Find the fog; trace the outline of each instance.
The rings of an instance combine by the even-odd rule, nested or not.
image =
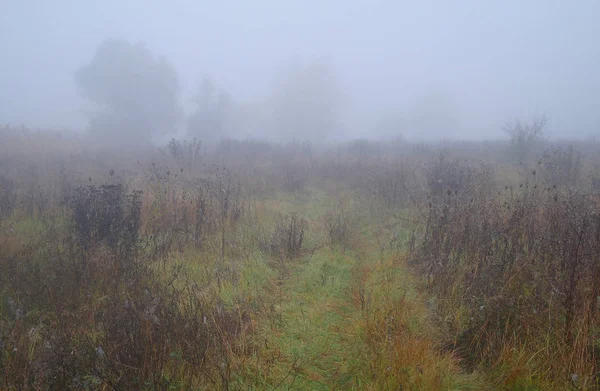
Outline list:
[[[600,1],[397,2],[389,1],[296,1],[197,2],[114,1],[93,2],[24,0],[3,2],[0,8],[0,123],[33,128],[83,130],[114,125],[93,116],[102,104],[91,98],[77,81],[76,73],[92,62],[102,42],[144,43],[142,57],[151,52],[156,67],[171,67],[174,75],[169,86],[161,84],[176,101],[168,102],[169,112],[156,120],[148,114],[164,101],[163,90],[146,89],[161,96],[160,103],[147,101],[138,115],[161,127],[152,133],[155,140],[173,135],[188,137],[190,129],[211,127],[211,136],[252,137],[275,139],[342,140],[359,137],[425,140],[446,139],[492,139],[506,137],[501,130],[506,122],[545,114],[548,118],[547,134],[552,137],[587,137],[600,135]],[[98,84],[116,84],[109,75]],[[195,112],[205,112],[211,104],[211,114],[193,116]],[[105,98],[115,91],[96,92]],[[203,110],[196,108],[202,100]]]

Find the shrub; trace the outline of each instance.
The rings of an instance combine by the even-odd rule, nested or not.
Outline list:
[[[140,225],[141,197],[141,192],[135,192],[126,196],[123,186],[119,185],[109,185],[81,187],[73,190],[68,200],[73,220],[73,228],[75,237],[84,248],[88,249],[93,245],[106,242],[110,247],[121,247],[131,249],[138,238],[138,233]]]
[[[298,257],[302,251],[302,247],[308,227],[308,223],[304,217],[296,213],[291,213],[281,217],[280,217],[276,223],[275,229],[272,235],[269,247],[271,253],[288,259],[292,259]]]
[[[506,126],[504,130],[510,138],[510,151],[514,157],[516,159],[520,162],[524,162],[536,144],[540,142],[542,139],[547,122],[547,118],[544,116],[534,118],[531,123],[524,123],[518,120],[513,123]]]

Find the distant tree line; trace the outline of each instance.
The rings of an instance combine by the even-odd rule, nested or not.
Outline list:
[[[99,45],[91,61],[76,72],[75,81],[81,95],[93,104],[93,109],[88,111],[89,133],[95,140],[120,145],[149,143],[154,139],[164,140],[185,131],[184,138],[212,142],[226,138],[267,137],[271,140],[321,143],[330,137],[342,133],[340,118],[344,101],[340,82],[334,69],[324,64],[307,64],[282,72],[274,81],[271,95],[263,102],[240,103],[225,89],[219,86],[208,76],[204,76],[199,82],[191,99],[193,105],[189,114],[183,111],[180,80],[176,70],[166,58],[154,55],[143,43],[133,44],[123,40],[109,39]],[[419,138],[433,136],[437,138],[451,137],[458,129],[458,121],[451,97],[437,93],[414,99],[414,104],[405,110],[391,110],[373,125],[373,129],[360,129],[371,132],[372,136],[401,141],[408,132]],[[511,156],[518,161],[523,161],[543,138],[546,117],[536,118],[530,123],[517,121],[508,125],[505,130],[511,141]]]
[[[102,141],[117,144],[135,144],[148,143],[154,138],[168,136],[184,125],[187,138],[195,138],[205,141],[214,141],[228,137],[245,136],[256,132],[276,139],[321,141],[325,135],[336,131],[340,99],[337,80],[332,69],[323,65],[312,65],[291,71],[279,80],[267,107],[243,105],[235,101],[227,91],[219,87],[207,75],[200,81],[192,100],[194,104],[193,112],[186,116],[182,108],[179,77],[173,66],[163,57],[157,57],[143,44],[133,44],[123,40],[110,39],[100,43],[90,63],[80,68],[75,75],[75,81],[81,95],[93,104],[94,108],[88,113],[90,136]]]

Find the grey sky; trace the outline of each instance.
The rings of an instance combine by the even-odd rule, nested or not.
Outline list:
[[[553,135],[574,136],[600,135],[600,1],[359,1],[288,1],[266,0],[218,2],[214,1],[127,1],[5,0],[0,3],[0,121],[45,128],[85,128],[85,118],[79,112],[84,105],[73,83],[73,72],[92,58],[98,44],[106,38],[122,38],[133,42],[144,41],[154,53],[166,56],[179,72],[183,102],[189,102],[192,89],[204,73],[210,75],[239,102],[263,101],[269,94],[275,75],[286,67],[299,63],[324,62],[335,68],[343,82],[345,98],[344,122],[350,136],[367,135],[382,117],[437,117],[439,112],[447,113],[453,123],[447,131],[428,136],[471,138],[499,137],[503,123],[516,118],[528,119],[535,114],[547,113]]]

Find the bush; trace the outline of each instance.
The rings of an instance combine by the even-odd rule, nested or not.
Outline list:
[[[301,254],[306,232],[308,228],[308,224],[305,218],[295,213],[290,213],[283,217],[280,217],[276,224],[275,229],[271,237],[271,240],[269,248],[271,253],[288,259],[292,259],[297,257]]]
[[[510,138],[510,151],[514,158],[523,164],[534,147],[542,140],[547,122],[547,118],[543,116],[534,118],[531,123],[524,123],[518,120],[513,123],[506,126],[504,130]]]
[[[135,192],[126,196],[123,186],[119,185],[104,185],[99,187],[91,186],[74,189],[67,201],[70,206],[73,224],[74,237],[85,250],[102,243],[106,243],[109,247],[129,252],[133,250],[138,238],[140,223],[141,201],[141,192]]]

